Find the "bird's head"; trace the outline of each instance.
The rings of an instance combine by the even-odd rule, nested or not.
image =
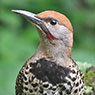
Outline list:
[[[38,14],[35,14],[30,12],[19,10],[12,10],[12,11],[25,17],[26,18],[35,25],[39,32],[40,37],[41,41],[41,42],[46,49],[47,47],[48,52],[50,49],[50,53],[53,52],[57,52],[58,50],[58,53],[62,53],[61,52],[66,55],[67,53],[67,56],[71,56],[71,52],[73,41],[73,29],[71,24],[67,17],[60,13],[53,11],[45,11]]]

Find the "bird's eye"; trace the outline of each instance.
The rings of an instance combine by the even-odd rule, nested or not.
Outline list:
[[[50,22],[51,25],[56,25],[57,24],[57,20],[55,19],[51,19]]]

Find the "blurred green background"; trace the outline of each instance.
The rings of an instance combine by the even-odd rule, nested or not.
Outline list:
[[[90,63],[93,64],[95,63],[95,0],[0,0],[0,95],[14,95],[15,93],[15,80],[18,73],[20,69],[27,59],[32,56],[36,49],[39,44],[39,37],[37,33],[35,28],[28,22],[22,17],[11,12],[12,9],[20,9],[27,10],[32,12],[37,13],[47,10],[54,10],[60,12],[64,14],[69,18],[72,23],[74,30],[74,45],[72,53],[72,56],[75,61],[84,62]]]

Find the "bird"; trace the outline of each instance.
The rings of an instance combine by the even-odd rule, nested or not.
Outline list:
[[[72,58],[72,54],[73,38],[73,28],[71,23],[67,17],[65,15],[55,11],[51,10],[47,10],[43,12],[36,14],[28,11],[22,10],[12,10],[12,12],[13,12],[20,15],[24,17],[34,25],[37,29],[40,39],[40,43],[37,49],[33,55],[28,59],[22,67],[17,76],[16,80],[15,91],[15,95],[84,95],[84,86],[83,75],[81,71],[78,66]]]

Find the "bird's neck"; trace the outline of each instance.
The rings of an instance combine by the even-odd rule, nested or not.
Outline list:
[[[48,58],[46,59],[51,60],[55,62],[59,65],[62,65],[67,66],[71,61],[71,57],[70,59],[71,55],[70,57],[69,54],[71,52],[67,52],[70,51],[68,48],[64,47],[63,48],[59,46],[56,47],[54,46],[55,47],[49,46],[44,45],[44,47],[41,43],[34,55],[33,58],[35,60],[38,60],[42,58]],[[35,59],[35,58],[36,58],[37,59]],[[32,61],[33,61],[33,60],[32,59]]]

